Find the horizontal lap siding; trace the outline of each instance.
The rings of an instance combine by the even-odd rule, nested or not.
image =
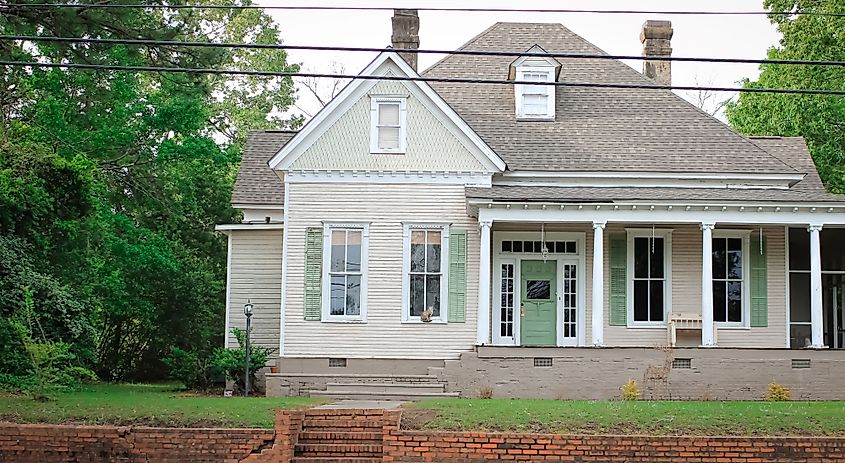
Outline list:
[[[251,341],[259,345],[278,350],[279,346],[281,290],[282,252],[282,230],[235,230],[230,232],[231,247],[229,285],[229,327],[245,328],[245,317],[243,313],[243,305],[249,300],[254,306],[254,314],[251,319],[252,331]],[[237,342],[231,333],[227,333],[228,347],[237,347]]]
[[[467,215],[464,187],[452,185],[427,185],[305,184],[294,183],[288,185],[288,254],[289,258],[286,309],[285,356],[401,358],[454,358],[474,346],[476,327],[479,245],[477,221]],[[468,267],[467,318],[465,323],[434,324],[401,324],[402,295],[403,222],[451,223],[453,228],[467,229]],[[321,227],[323,222],[369,222],[368,293],[367,323],[327,323],[303,320],[305,230],[310,227]]]

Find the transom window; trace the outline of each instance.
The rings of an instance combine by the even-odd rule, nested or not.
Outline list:
[[[445,320],[446,280],[445,270],[447,266],[446,257],[443,250],[447,248],[448,231],[446,226],[436,225],[429,226],[415,225],[406,225],[405,282],[407,289],[403,319],[408,320],[417,319],[425,315],[434,319]]]
[[[402,98],[373,97],[371,101],[371,153],[405,153],[405,114],[406,100]]]
[[[324,279],[326,287],[324,291],[324,314],[326,319],[336,319],[359,320],[363,319],[365,314],[366,286],[366,227],[327,226],[326,244],[324,248],[328,250],[325,257],[324,264],[325,272]]]
[[[713,238],[712,264],[713,278],[713,294],[714,320],[718,322],[742,322],[742,297],[743,289],[742,242],[741,238]]]
[[[651,231],[641,234],[629,234],[628,248],[629,260],[629,314],[633,324],[652,325],[656,324],[661,325],[665,323],[670,304],[670,266],[669,245],[670,235],[667,230]]]
[[[513,240],[503,240],[501,243],[501,252],[506,253],[539,253],[543,252],[543,241]],[[567,254],[577,254],[577,241],[545,241],[546,247],[548,253]]]

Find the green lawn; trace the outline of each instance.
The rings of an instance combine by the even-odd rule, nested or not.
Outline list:
[[[634,402],[612,401],[584,401],[477,399],[437,399],[406,405],[402,423],[404,428],[468,431],[490,431],[599,434],[606,433],[619,434],[768,435],[845,435],[845,402],[758,402],[734,401],[730,402],[640,401]]]
[[[81,390],[56,394],[55,399],[48,402],[37,402],[24,396],[0,395],[0,420],[28,423],[67,423],[169,426],[208,426],[269,428],[273,426],[274,410],[281,408],[296,408],[318,403],[315,399],[295,397],[291,398],[241,397],[230,398],[193,396],[176,390],[173,385],[129,385],[104,384],[87,387]]]

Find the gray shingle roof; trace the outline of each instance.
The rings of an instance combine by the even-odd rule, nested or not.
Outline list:
[[[234,187],[232,197],[232,204],[245,205],[271,205],[282,206],[284,201],[284,184],[268,165],[268,161],[295,135],[296,131],[256,131],[249,133],[243,152],[240,168]]]
[[[494,201],[604,202],[625,201],[661,201],[786,202],[792,203],[809,202],[845,202],[845,196],[827,193],[817,173],[804,139],[800,137],[749,137],[749,140],[786,164],[807,175],[788,190],[772,189],[649,188],[623,187],[549,187],[527,186],[506,186],[496,185],[491,188],[466,188],[467,198],[488,199]]]
[[[507,163],[510,170],[626,171],[756,173],[790,173],[792,169],[719,121],[667,90],[556,87],[556,120],[552,122],[516,121],[513,85],[436,83],[432,86]],[[514,23],[497,23],[464,45],[461,49],[524,51],[537,44],[549,52],[604,54],[600,49],[560,24]],[[620,61],[603,59],[559,59],[562,64],[559,82],[628,83],[654,85],[650,80]],[[507,78],[511,57],[450,55],[423,72],[425,76],[500,79]]]

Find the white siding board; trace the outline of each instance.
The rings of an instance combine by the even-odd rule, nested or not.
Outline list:
[[[253,332],[251,339],[254,344],[278,350],[279,342],[281,291],[282,245],[282,230],[232,230],[229,238],[232,242],[232,253],[230,257],[229,294],[229,319],[230,327],[245,328],[245,317],[243,313],[243,306],[249,299],[254,305],[254,314],[251,321]],[[226,333],[229,347],[237,347],[237,342],[230,333]]]
[[[477,304],[479,241],[477,222],[466,214],[464,187],[449,185],[378,185],[334,184],[289,184],[288,223],[289,257],[286,317],[285,355],[309,357],[412,358],[430,359],[441,358],[457,358],[460,353],[472,349],[475,339]],[[431,324],[401,323],[402,293],[403,221],[442,223],[467,230],[468,266],[467,319],[465,323]],[[366,323],[330,323],[304,320],[303,306],[305,230],[310,227],[321,227],[323,222],[369,222],[368,294]]]

